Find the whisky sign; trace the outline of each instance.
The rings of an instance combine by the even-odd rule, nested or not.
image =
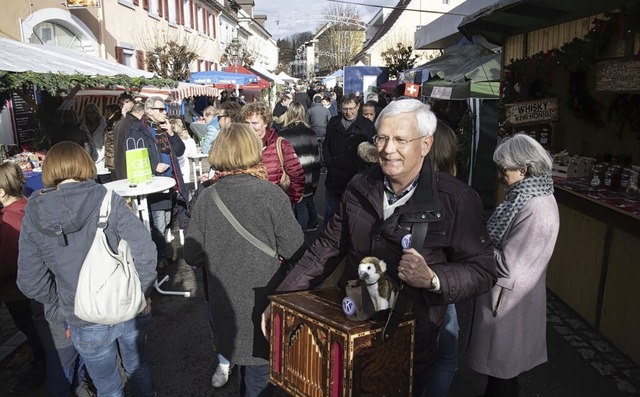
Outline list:
[[[529,124],[535,124],[553,122],[558,121],[558,102],[557,98],[546,98],[542,99],[515,103],[505,105],[506,111],[505,125],[509,126]]]

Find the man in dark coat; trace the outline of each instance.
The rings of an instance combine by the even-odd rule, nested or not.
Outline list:
[[[375,131],[373,123],[359,114],[359,103],[354,94],[342,96],[341,104],[342,113],[331,118],[327,125],[325,138],[322,151],[327,173],[325,184],[325,223],[329,221],[337,207],[348,183],[355,174],[365,168],[366,164],[357,154],[358,144],[371,139],[374,135]]]
[[[325,231],[305,253],[281,284],[277,291],[292,291],[312,288],[319,283],[345,259],[345,267],[337,285],[344,288],[348,280],[358,280],[358,266],[363,257],[374,256],[385,261],[389,277],[404,285],[393,310],[397,311],[401,301],[405,300],[404,308],[411,306],[416,319],[416,330],[414,350],[414,396],[422,396],[426,379],[433,379],[439,332],[447,305],[469,299],[487,292],[496,282],[497,272],[492,243],[483,218],[481,200],[474,190],[447,173],[434,171],[429,154],[437,121],[430,108],[414,98],[392,102],[380,114],[376,124],[378,133],[375,139],[379,163],[354,177],[348,185],[338,209]],[[386,325],[384,334],[390,329]]]
[[[171,216],[174,200],[183,200],[185,208],[189,197],[188,190],[183,180],[182,173],[177,158],[185,152],[185,146],[181,138],[173,132],[166,115],[166,108],[162,97],[149,97],[145,103],[145,115],[140,123],[134,125],[128,132],[128,137],[133,138],[136,142],[141,138],[144,142],[144,146],[148,149],[151,168],[154,175],[174,178],[176,183],[173,189],[168,193],[163,192],[150,194],[147,199],[151,216],[151,233],[158,252],[158,267],[162,268],[169,263],[165,252],[167,227],[170,226]]]

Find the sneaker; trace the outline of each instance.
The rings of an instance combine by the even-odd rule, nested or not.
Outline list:
[[[172,230],[169,228],[168,228],[166,233],[166,237],[165,239],[167,243],[171,243],[175,238],[173,235]]]
[[[218,364],[215,372],[212,377],[211,381],[213,388],[219,388],[224,386],[227,382],[229,377],[230,369],[230,364]]]

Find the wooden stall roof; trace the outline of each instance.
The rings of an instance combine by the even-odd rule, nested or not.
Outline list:
[[[548,27],[616,8],[628,2],[628,0],[543,0],[501,0],[464,18],[458,28],[468,39],[477,34],[483,36],[489,41],[498,45],[502,45],[505,37],[511,36],[537,29]]]

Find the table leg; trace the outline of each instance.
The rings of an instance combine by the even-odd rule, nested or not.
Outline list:
[[[149,213],[148,209],[147,196],[145,195],[139,195],[141,196],[137,196],[137,201],[139,216],[143,222],[146,228],[150,231],[150,224]]]
[[[197,190],[198,184],[198,178],[195,159],[189,159],[189,160],[191,164],[193,173],[194,189]]]
[[[169,275],[165,275],[163,279],[159,281],[157,280],[156,279],[155,286],[156,290],[161,294],[166,295],[175,295],[187,297],[190,297],[190,291],[170,291],[162,290],[160,287],[169,279]]]

